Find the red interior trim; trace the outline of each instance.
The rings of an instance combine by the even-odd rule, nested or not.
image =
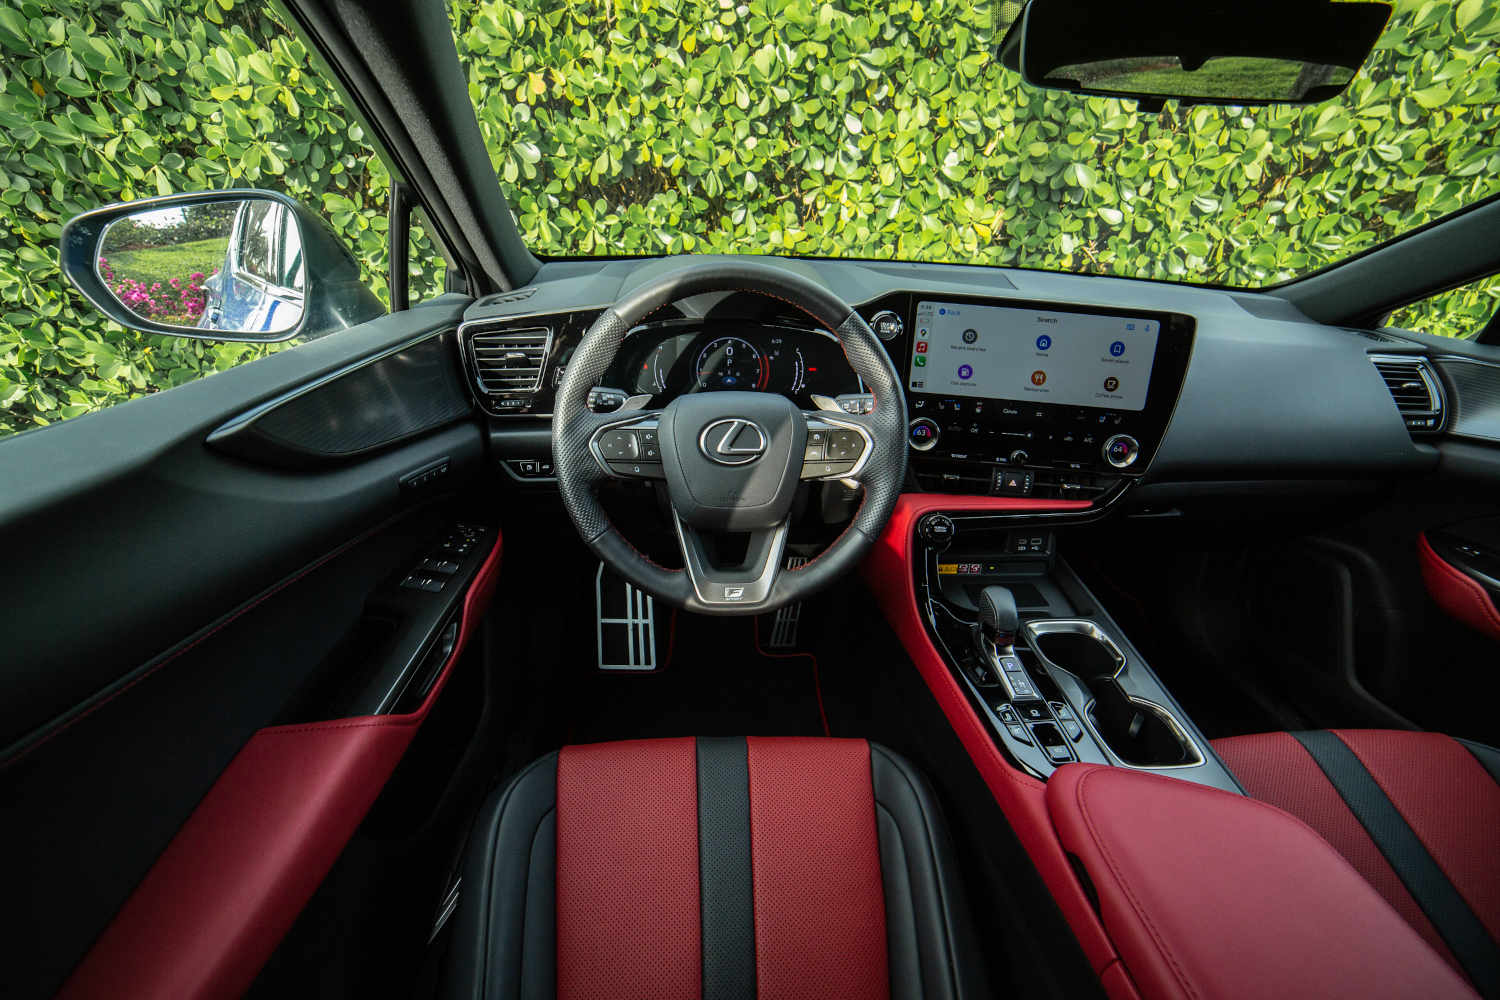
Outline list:
[[[1095,973],[1101,975],[1119,958],[1076,878],[1052,828],[1043,797],[1045,785],[1017,770],[1004,756],[925,631],[918,609],[913,579],[914,535],[917,520],[930,512],[1017,512],[1080,511],[1092,506],[1085,501],[1057,501],[1026,498],[907,494],[900,496],[892,517],[864,565],[866,578],[891,625],[1028,852],[1077,937]]]
[[[1452,616],[1492,638],[1500,640],[1500,612],[1485,589],[1477,582],[1441,558],[1431,546],[1424,531],[1418,538],[1418,553],[1422,576],[1429,592],[1436,603]]]
[[[171,996],[176,997],[238,996],[245,991],[330,869],[388,779],[435,702],[481,618],[498,580],[502,546],[499,536],[465,596],[458,641],[423,704],[410,714],[352,718],[260,729],[237,754],[64,985],[61,997]]]
[[[850,1000],[887,1000],[889,989],[885,908],[868,744],[863,740],[751,737],[748,741],[748,771],[757,982],[759,1000],[836,996]]]
[[[557,995],[561,1000],[610,996],[690,1000],[701,995],[702,981],[696,740],[690,737],[563,747],[557,769],[556,899]]]

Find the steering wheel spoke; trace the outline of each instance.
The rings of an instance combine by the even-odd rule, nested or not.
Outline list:
[[[703,534],[687,523],[674,510],[673,518],[684,560],[684,567],[699,602],[709,608],[748,609],[766,602],[772,594],[781,569],[790,522],[784,520],[770,527],[749,532],[745,558],[737,565],[725,567],[718,565]]]
[[[861,481],[874,450],[875,432],[869,417],[821,409],[816,412],[806,412],[807,437],[800,479],[805,480],[852,480]]]

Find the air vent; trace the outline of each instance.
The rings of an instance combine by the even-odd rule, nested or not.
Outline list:
[[[539,388],[552,340],[551,330],[544,328],[475,333],[471,335],[469,341],[475,376],[482,391],[491,395],[534,392]]]
[[[1372,361],[1381,375],[1409,430],[1414,434],[1435,433],[1441,430],[1444,422],[1443,397],[1440,382],[1427,361],[1422,358],[1394,356],[1372,356]]]
[[[516,303],[528,299],[534,295],[536,291],[535,286],[514,291],[494,294],[482,300],[478,305],[485,307]]]

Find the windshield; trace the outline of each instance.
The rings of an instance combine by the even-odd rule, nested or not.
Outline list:
[[[526,241],[538,254],[571,256],[727,252],[973,263],[1247,286],[1267,285],[1318,269],[1500,191],[1500,6],[1483,0],[1402,0],[1369,61],[1339,99],[1307,107],[1137,109],[1132,102],[1037,90],[998,63],[993,52],[1019,4],[836,0],[640,0],[632,3],[538,0],[477,4],[459,0],[450,10],[488,149]]]

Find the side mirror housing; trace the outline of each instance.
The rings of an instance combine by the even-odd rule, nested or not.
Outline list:
[[[359,267],[351,253],[322,219],[285,195],[267,190],[239,189],[174,195],[114,204],[76,216],[65,225],[61,237],[61,268],[76,288],[108,318],[130,329],[166,335],[222,341],[271,342],[318,336],[371,320],[387,311],[360,279]]]

